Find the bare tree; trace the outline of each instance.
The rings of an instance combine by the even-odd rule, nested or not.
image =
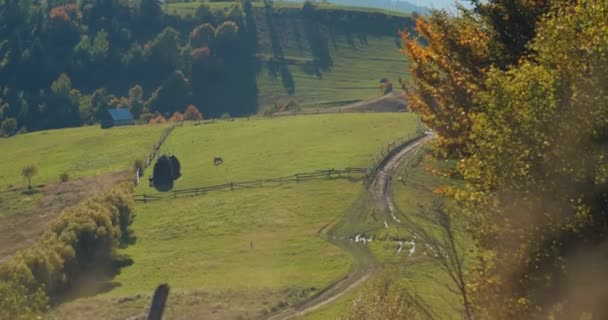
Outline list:
[[[31,180],[33,177],[33,176],[37,175],[38,171],[37,167],[34,165],[29,165],[22,168],[22,173],[21,171],[22,176],[28,180],[28,190],[31,190],[32,186],[31,185]]]
[[[412,232],[416,237],[417,241],[428,249],[427,253],[450,278],[452,285],[446,285],[447,289],[454,293],[458,294],[461,298],[464,315],[467,320],[472,320],[473,318],[465,273],[464,261],[466,260],[466,252],[462,243],[462,239],[458,237],[458,222],[446,211],[445,204],[441,201],[435,200],[430,208],[422,208],[419,213],[414,216],[418,219],[407,218],[404,214],[404,226]]]

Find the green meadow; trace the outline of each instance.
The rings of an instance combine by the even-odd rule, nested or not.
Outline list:
[[[349,254],[318,236],[319,231],[346,212],[365,189],[361,182],[344,178],[324,179],[230,191],[218,191],[195,197],[171,199],[137,204],[137,218],[132,226],[138,241],[120,252],[133,260],[133,264],[123,268],[115,277],[103,280],[99,286],[106,289],[86,293],[87,298],[81,298],[64,304],[54,313],[61,316],[79,314],[83,319],[111,306],[117,309],[111,319],[132,315],[133,310],[142,310],[149,301],[144,298],[160,283],[169,283],[178,294],[171,296],[169,314],[173,316],[194,311],[200,315],[213,308],[218,315],[230,318],[237,309],[240,316],[262,315],[310,297],[348,273],[352,266],[352,259]],[[280,176],[326,168],[365,167],[384,146],[398,138],[416,132],[417,116],[405,113],[386,114],[344,114],[224,121],[198,126],[189,123],[175,129],[163,146],[161,152],[175,154],[181,162],[182,177],[175,182],[175,188],[187,188],[227,182]],[[144,183],[137,188],[136,194],[156,192]],[[214,167],[212,159],[219,154],[224,158],[224,165]],[[205,295],[204,301],[197,300],[197,295]]]
[[[0,139],[0,208],[0,217],[11,215],[25,208],[35,205],[42,197],[41,193],[22,194],[22,190],[27,187],[27,180],[21,176],[21,169],[27,165],[35,165],[39,171],[32,179],[32,185],[58,183],[60,174],[67,173],[71,179],[98,175],[132,168],[134,159],[143,159],[149,154],[166,126],[161,124],[153,126],[139,126],[119,127],[108,129],[101,129],[97,126],[42,131],[18,135],[10,138]]]
[[[145,158],[159,138],[166,126],[162,125],[153,126],[133,126],[102,129],[98,126],[42,131],[19,135],[5,139],[0,139],[0,188],[27,184],[21,175],[21,168],[26,165],[32,164],[38,167],[38,174],[33,178],[33,183],[42,183],[55,182],[59,180],[59,175],[64,172],[75,178],[100,174],[132,168],[134,159]]]

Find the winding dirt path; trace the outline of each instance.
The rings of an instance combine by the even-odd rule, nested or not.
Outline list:
[[[292,306],[278,311],[262,318],[270,320],[284,320],[302,316],[319,309],[348,293],[362,284],[372,276],[376,266],[375,259],[367,247],[354,242],[338,232],[328,231],[328,241],[342,248],[353,256],[353,264],[352,271],[346,276],[298,305]],[[390,214],[393,220],[398,222],[399,220],[395,215],[395,211],[391,196],[392,179],[402,161],[415,152],[433,136],[427,135],[404,144],[392,152],[383,160],[372,181],[369,190],[374,207],[382,213]],[[347,215],[342,220],[348,220],[352,217]]]

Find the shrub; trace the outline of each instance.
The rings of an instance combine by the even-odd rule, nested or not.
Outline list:
[[[189,105],[186,109],[183,115],[184,116],[184,120],[203,120],[203,114],[193,105]]]
[[[39,289],[32,293],[18,281],[13,278],[10,278],[6,281],[0,282],[0,319],[42,319],[42,316],[48,304],[48,298],[43,291]]]
[[[11,136],[15,134],[18,127],[17,122],[15,118],[8,118],[3,121],[0,125],[0,133],[1,133],[7,136]]]
[[[60,174],[59,177],[60,182],[64,183],[68,181],[69,179],[69,174],[66,172],[64,172]]]
[[[297,101],[292,99],[293,100],[283,101],[279,101],[275,104],[275,108],[278,112],[293,111],[300,111],[301,109],[298,102]]]
[[[34,165],[29,165],[22,168],[22,173],[21,171],[22,176],[28,180],[28,190],[31,190],[32,186],[31,185],[31,180],[33,177],[33,176],[37,175],[38,171],[37,167]]]
[[[224,120],[227,120],[231,118],[230,114],[228,113],[223,113],[220,118]]]
[[[148,123],[151,124],[159,124],[166,123],[167,121],[167,119],[163,116],[161,114],[157,114],[157,115],[150,119]]]
[[[271,105],[273,106],[269,106],[265,107],[263,114],[265,116],[269,117],[273,115],[273,114],[277,112],[277,106],[275,105]]]
[[[14,281],[16,285],[27,289],[30,293],[34,293],[41,289],[50,297],[61,293],[85,270],[92,265],[104,265],[112,262],[116,256],[115,252],[119,245],[127,243],[133,238],[128,226],[132,223],[134,216],[134,203],[132,197],[133,183],[124,182],[109,191],[99,194],[75,207],[65,209],[42,236],[40,241],[25,249],[18,252],[0,268],[0,281]]]
[[[177,111],[176,111],[169,120],[171,122],[180,122],[184,121],[184,115],[181,113]]]

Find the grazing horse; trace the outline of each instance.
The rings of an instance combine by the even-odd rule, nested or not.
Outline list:
[[[216,156],[215,158],[214,156],[214,162],[213,160],[215,166],[223,164],[223,160],[220,156]]]

